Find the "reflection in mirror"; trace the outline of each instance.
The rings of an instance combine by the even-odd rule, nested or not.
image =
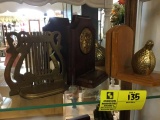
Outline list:
[[[29,32],[40,32],[40,20],[29,20]]]

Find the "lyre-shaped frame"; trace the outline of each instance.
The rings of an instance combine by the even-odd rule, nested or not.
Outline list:
[[[12,32],[7,35],[7,40],[9,47],[7,51],[8,54],[11,54],[11,57],[8,62],[6,66],[4,76],[5,74],[5,80],[8,85],[10,88],[10,95],[14,95],[19,94],[23,97],[29,99],[46,96],[59,93],[64,91],[65,82],[63,77],[64,73],[64,69],[63,58],[60,51],[61,47],[60,45],[61,39],[61,34],[57,31],[53,32],[49,32],[39,33],[29,34],[25,32],[15,33],[17,32]],[[11,70],[12,66],[15,61],[17,57],[19,57],[12,78]],[[13,37],[17,39],[17,43],[15,46]],[[21,73],[23,63],[25,66],[23,69],[23,73]],[[54,66],[54,68],[51,68],[51,62]],[[62,67],[61,69],[60,71],[60,67]]]

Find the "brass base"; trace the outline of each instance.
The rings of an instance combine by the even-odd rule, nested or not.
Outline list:
[[[28,87],[24,88],[21,89],[19,93],[20,96],[26,99],[31,99],[40,98],[56,94],[61,93],[65,91],[65,86],[63,81],[61,82],[56,82],[47,84],[43,84],[35,86]]]

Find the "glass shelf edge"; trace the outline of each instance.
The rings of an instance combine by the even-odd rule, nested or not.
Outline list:
[[[146,99],[151,99],[160,98],[160,95],[156,95],[152,96],[147,96]]]
[[[91,101],[87,102],[83,102],[71,103],[57,104],[46,105],[38,106],[28,106],[26,107],[12,108],[0,109],[0,112],[11,111],[26,110],[41,109],[54,108],[58,107],[62,107],[76,105],[81,105],[96,104],[100,102],[98,101]]]
[[[0,112],[11,111],[26,110],[41,109],[53,108],[60,107],[72,106],[73,104],[78,105],[83,105],[94,104],[98,104],[101,102],[99,101],[91,101],[87,102],[83,102],[71,103],[57,104],[46,105],[36,106],[29,106],[25,107],[13,108],[0,109]],[[146,99],[153,99],[160,98],[160,95],[157,95],[153,96],[147,96]]]

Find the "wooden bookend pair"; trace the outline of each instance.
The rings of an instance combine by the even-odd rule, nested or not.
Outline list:
[[[59,93],[64,91],[65,87],[65,82],[63,78],[63,72],[64,74],[63,68],[64,65],[62,55],[60,51],[61,35],[59,32],[55,32],[51,33],[52,32],[37,33],[33,35],[25,32],[15,33],[17,32],[12,32],[7,34],[7,41],[9,46],[7,50],[7,53],[11,55],[11,56],[6,66],[4,74],[6,83],[7,83],[10,89],[10,95],[15,95],[19,94],[22,97],[29,99],[43,97]],[[12,71],[12,67],[15,60],[16,60],[17,56],[19,56],[19,58],[15,66],[15,69],[16,70]],[[60,66],[57,60],[56,59],[55,54],[57,55],[62,65],[62,71],[60,71]],[[50,64],[54,65],[54,69],[53,67],[52,69]],[[57,36],[56,38],[54,37]]]
[[[69,48],[68,46],[69,53],[69,57],[68,66],[69,64],[68,71],[68,84],[75,84],[84,87],[91,88],[95,87],[107,79],[107,76],[105,72],[104,71],[96,70],[95,67],[95,30],[92,23],[91,19],[88,17],[81,16],[75,15],[72,20],[68,35],[69,35],[68,42]]]
[[[108,77],[113,77],[119,79],[119,75],[124,72],[131,69],[131,62],[133,54],[134,36],[133,30],[129,27],[125,25],[117,25],[108,30],[108,32],[106,34],[106,56],[105,63],[106,73],[110,76]]]

